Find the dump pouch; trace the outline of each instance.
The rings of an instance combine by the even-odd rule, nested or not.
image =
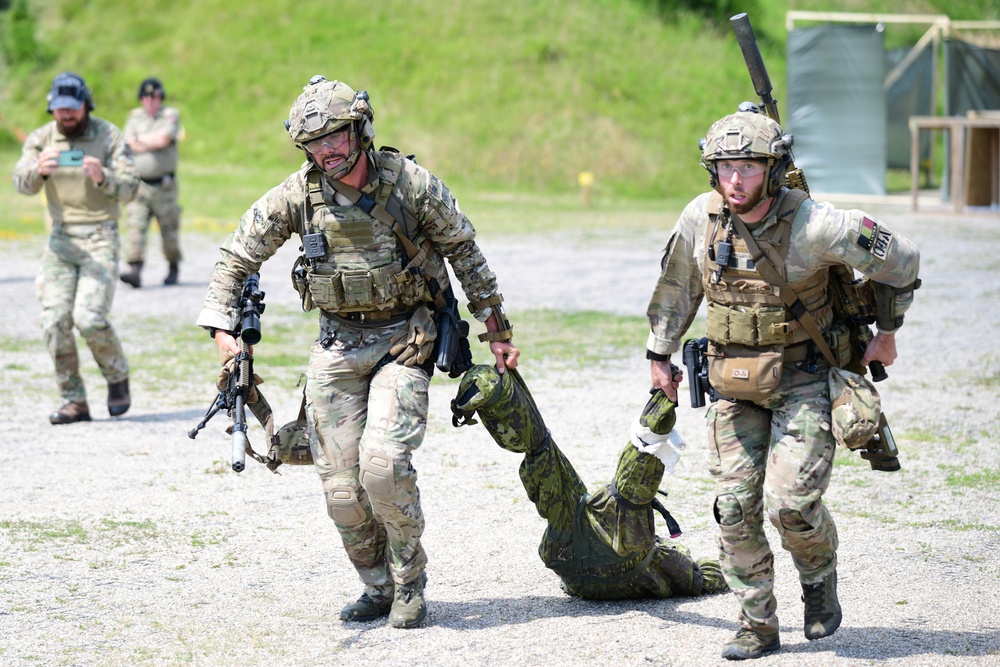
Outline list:
[[[880,424],[881,410],[880,396],[872,384],[866,377],[841,368],[830,368],[828,378],[831,406],[831,430],[837,442],[853,450],[864,448],[875,433]]]
[[[709,361],[709,382],[718,393],[727,398],[741,400],[760,401],[765,399],[777,388],[782,372],[783,346],[753,347],[733,344],[727,345],[719,345],[713,342],[709,342],[707,354]]]

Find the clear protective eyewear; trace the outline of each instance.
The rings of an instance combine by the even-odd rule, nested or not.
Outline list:
[[[734,173],[738,173],[741,179],[753,178],[762,174],[766,169],[766,164],[755,160],[737,160],[735,161],[725,161],[716,163],[716,167],[719,177],[723,179],[729,179]]]
[[[348,141],[350,137],[350,127],[345,128],[319,137],[303,144],[304,148],[312,154],[319,154],[331,151],[335,151]]]

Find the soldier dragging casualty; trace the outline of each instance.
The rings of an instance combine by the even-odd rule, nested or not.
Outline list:
[[[428,612],[424,594],[427,557],[420,543],[424,525],[412,456],[423,440],[428,408],[428,394],[442,315],[453,301],[445,261],[453,268],[475,316],[488,329],[479,339],[488,343],[500,372],[516,367],[518,355],[494,275],[476,243],[474,229],[445,184],[395,149],[374,149],[373,111],[367,93],[316,75],[291,107],[285,129],[307,159],[300,169],[257,201],[243,216],[236,230],[224,243],[197,324],[210,330],[224,361],[241,351],[233,335],[239,317],[236,309],[244,281],[295,234],[302,240],[302,254],[292,273],[305,310],[319,309],[319,334],[311,349],[305,394],[305,409],[312,457],[325,491],[327,510],[365,587],[360,599],[345,606],[339,615],[344,622],[371,621],[388,615],[391,626],[408,629],[422,624]]]

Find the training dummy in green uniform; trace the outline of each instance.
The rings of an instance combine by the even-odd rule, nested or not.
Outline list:
[[[657,389],[633,425],[631,441],[622,449],[613,482],[592,494],[553,440],[520,374],[514,369],[501,374],[491,366],[476,365],[464,374],[452,406],[455,426],[477,423],[476,414],[496,442],[505,450],[525,454],[519,473],[528,496],[548,525],[538,550],[543,563],[561,577],[563,590],[584,599],[603,600],[657,598],[718,592],[726,589],[717,560],[694,560],[685,545],[655,535],[654,507],[663,512],[674,536],[680,530],[655,498],[664,472],[674,464],[684,443],[674,429],[676,405]]]

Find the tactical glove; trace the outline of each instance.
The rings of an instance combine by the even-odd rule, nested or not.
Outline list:
[[[427,306],[422,306],[416,309],[407,323],[390,341],[390,354],[395,357],[396,362],[409,367],[423,365],[432,355],[437,334],[437,328],[430,310]]]
[[[223,365],[218,374],[216,384],[219,391],[225,391],[228,385],[230,376],[236,373],[236,363],[234,355],[228,350],[224,352],[220,351],[220,357],[223,357],[222,361]],[[258,402],[260,398],[259,394],[256,389],[256,385],[262,384],[263,380],[258,374],[254,373],[252,382],[247,400],[248,405]]]

